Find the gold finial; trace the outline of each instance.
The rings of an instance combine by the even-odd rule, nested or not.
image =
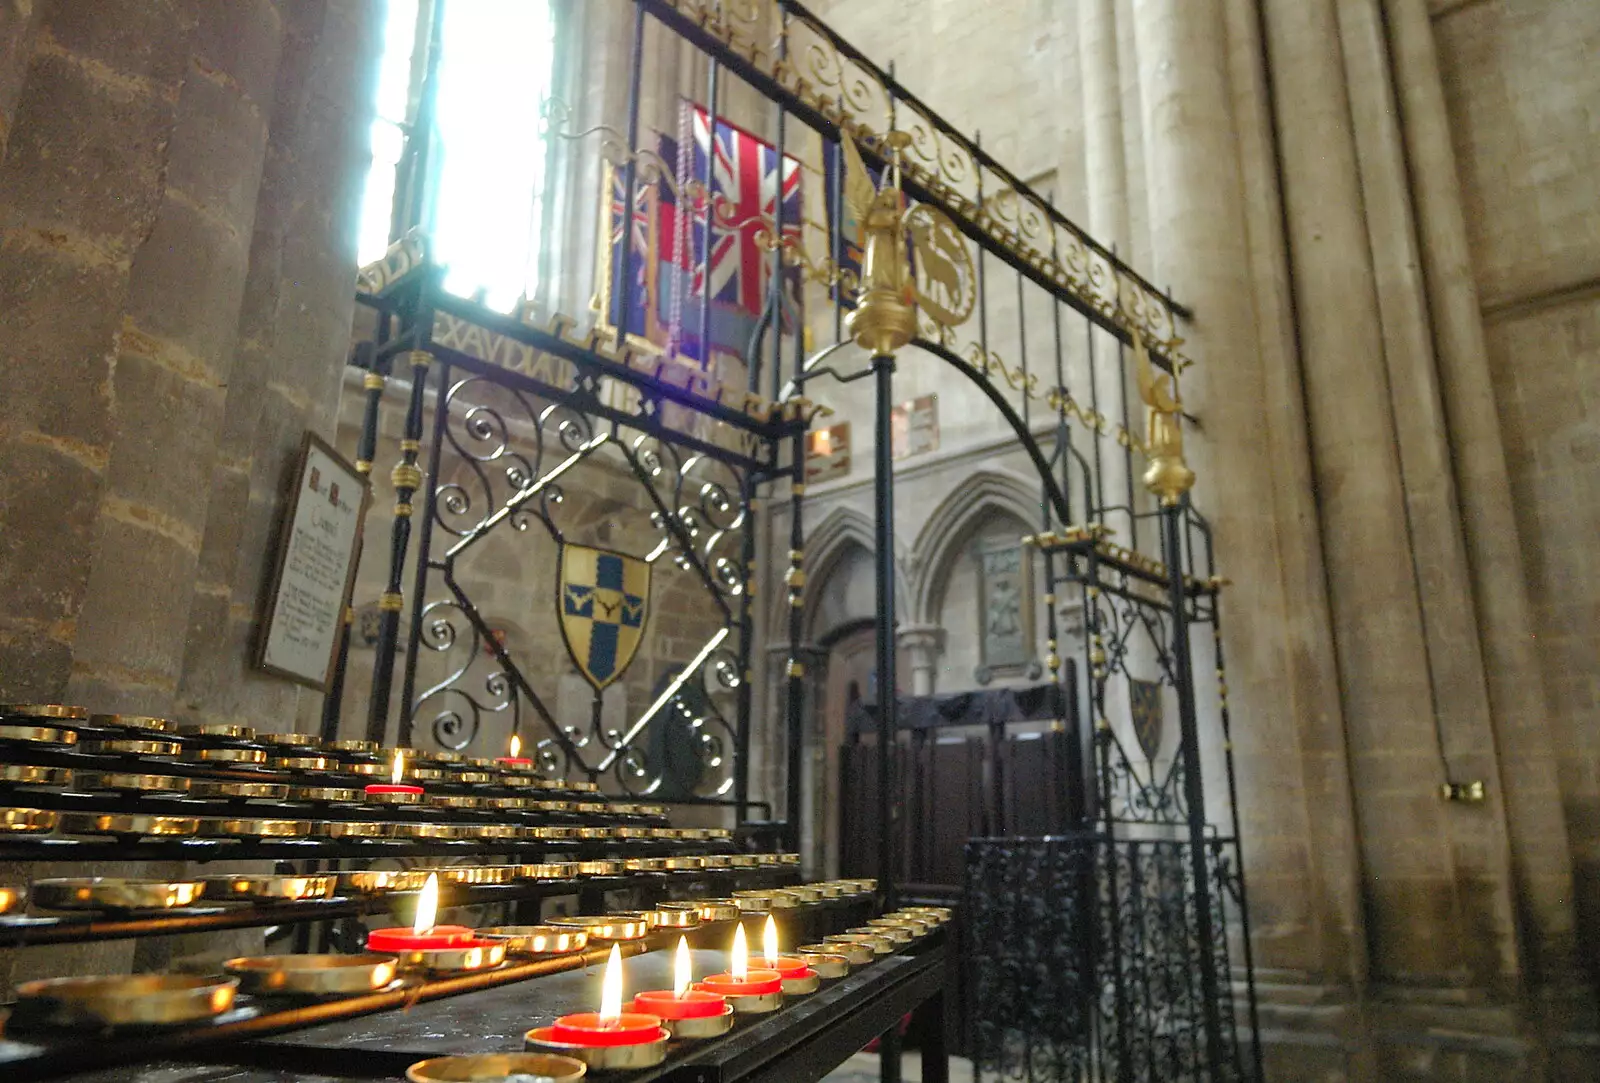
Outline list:
[[[840,142],[846,165],[844,197],[848,219],[844,225],[865,246],[857,308],[847,317],[847,327],[858,344],[874,356],[892,355],[914,337],[916,330],[915,282],[907,259],[903,218],[905,207],[900,188],[900,152],[911,142],[908,133],[890,132],[883,137],[892,157],[881,187],[875,189],[853,138],[842,129]]]
[[[1182,441],[1181,419],[1182,403],[1173,393],[1171,376],[1167,372],[1155,377],[1138,325],[1130,320],[1126,322],[1130,330],[1140,394],[1146,406],[1146,453],[1149,464],[1141,479],[1148,489],[1159,496],[1163,504],[1176,504],[1194,483],[1195,475],[1185,462]]]

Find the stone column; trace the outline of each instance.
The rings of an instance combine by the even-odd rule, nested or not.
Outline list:
[[[1448,435],[1485,670],[1515,875],[1530,937],[1526,970],[1534,980],[1570,976],[1573,930],[1571,866],[1543,685],[1536,657],[1522,555],[1493,390],[1432,26],[1425,0],[1383,0],[1416,220],[1444,415],[1442,427]]]
[[[1316,648],[1328,638],[1327,617],[1303,561],[1317,546],[1315,508],[1279,504],[1281,478],[1309,469],[1275,411],[1295,409],[1298,395],[1275,401],[1284,369],[1293,372],[1293,354],[1285,355],[1282,339],[1265,349],[1257,314],[1256,280],[1272,278],[1271,246],[1257,244],[1255,206],[1246,207],[1247,183],[1258,189],[1271,170],[1241,171],[1242,149],[1258,146],[1259,129],[1242,141],[1235,123],[1223,0],[1138,0],[1133,4],[1154,257],[1153,273],[1192,306],[1197,316],[1184,330],[1195,364],[1182,385],[1187,408],[1201,419],[1189,434],[1188,451],[1199,478],[1194,496],[1215,527],[1220,571],[1235,582],[1225,591],[1226,637],[1245,864],[1248,871],[1257,965],[1305,982],[1352,982],[1361,969],[1361,937],[1354,934],[1355,867],[1339,705],[1332,695],[1313,698],[1322,664]],[[1273,441],[1273,456],[1262,455],[1263,426]]]
[[[1366,876],[1367,916],[1374,974],[1393,981],[1447,985],[1466,970],[1476,983],[1515,971],[1515,953],[1503,887],[1475,871],[1463,886],[1451,844],[1452,822],[1436,793],[1442,777],[1430,667],[1383,338],[1334,0],[1269,0],[1265,6],[1269,56],[1275,93],[1290,250],[1330,596]]]
[[[944,650],[945,630],[942,626],[919,626],[900,627],[897,632],[899,648],[909,660],[911,680],[911,696],[929,696],[935,693],[938,661]]]
[[[800,785],[802,863],[806,876],[821,876],[828,863],[828,804],[836,797],[829,769],[823,713],[827,674],[827,651],[809,642],[791,646],[786,643],[769,646],[767,672],[775,694],[778,743],[763,758],[774,775],[780,773],[787,756],[786,732],[788,675],[791,662],[800,665],[802,685],[802,771],[800,779],[788,779],[786,785]],[[774,802],[783,800],[775,787],[768,788]],[[782,818],[782,805],[774,808],[774,818]]]

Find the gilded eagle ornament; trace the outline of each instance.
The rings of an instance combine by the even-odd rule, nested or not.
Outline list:
[[[1195,473],[1185,463],[1182,434],[1182,402],[1173,392],[1172,376],[1164,372],[1156,376],[1138,326],[1128,321],[1135,359],[1137,380],[1141,398],[1146,406],[1146,455],[1149,463],[1142,480],[1147,488],[1158,495],[1164,504],[1176,504],[1195,482]]]

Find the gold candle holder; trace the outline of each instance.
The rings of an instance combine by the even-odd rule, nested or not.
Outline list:
[[[312,755],[294,755],[290,756],[273,756],[270,761],[270,766],[278,770],[304,771],[311,772],[323,772],[329,770],[332,762],[327,757]]]
[[[187,724],[178,726],[178,732],[182,735],[223,738],[237,740],[253,740],[255,736],[254,727],[227,723],[206,723],[204,724]]]
[[[584,1046],[554,1041],[552,1037],[554,1027],[538,1027],[526,1032],[524,1039],[525,1048],[530,1051],[545,1052],[582,1061],[589,1069],[620,1071],[638,1070],[658,1065],[665,1059],[670,1033],[663,1028],[653,1040],[635,1044],[611,1046]]]
[[[282,747],[311,749],[321,744],[319,735],[307,733],[261,733],[257,735],[258,741]]]
[[[7,914],[21,908],[26,899],[26,889],[21,886],[0,884],[0,914]]]
[[[915,937],[920,937],[927,934],[934,925],[910,915],[891,914],[880,917],[869,919],[867,923],[870,926],[899,928],[907,930]]]
[[[844,894],[844,890],[838,884],[823,882],[809,885],[817,894],[819,900],[830,900],[839,898]]]
[[[466,1055],[433,1058],[415,1063],[408,1067],[406,1076],[410,1083],[546,1083],[576,1083],[587,1071],[586,1063],[576,1058],[552,1054],[523,1052]]]
[[[322,836],[335,839],[385,839],[395,837],[397,824],[378,821],[320,821],[315,824],[313,832]]]
[[[543,862],[524,864],[517,866],[516,878],[520,879],[537,880],[568,880],[576,878],[580,871],[580,864],[576,862]]]
[[[800,855],[797,853],[780,853],[776,855],[776,863],[781,866],[798,866],[800,863]]]
[[[48,726],[12,722],[0,724],[0,741],[20,742],[55,745],[74,745],[79,737],[75,731]]]
[[[796,950],[801,957],[816,956],[824,957],[831,956],[843,958],[849,966],[860,966],[873,962],[875,955],[872,945],[851,939],[847,939],[802,946]]]
[[[516,840],[524,838],[530,829],[518,824],[495,823],[485,824],[461,825],[466,833],[465,837],[482,840]]]
[[[705,859],[699,856],[691,855],[670,856],[663,859],[664,867],[667,871],[698,871],[705,868]]]
[[[801,977],[782,979],[782,991],[785,996],[810,995],[820,989],[820,974],[808,965],[811,972]]]
[[[398,953],[399,964],[404,969],[420,969],[435,973],[460,973],[492,969],[501,965],[508,951],[505,942],[485,940],[468,945],[439,948],[414,949]]]
[[[699,908],[691,904],[679,904],[663,903],[653,910],[646,912],[646,918],[651,928],[687,929],[697,926],[700,922]]]
[[[697,907],[702,922],[721,922],[738,920],[742,912],[742,908],[738,900],[726,898],[699,899],[690,904]]]
[[[499,926],[476,930],[476,935],[487,939],[505,941],[509,953],[519,955],[561,955],[579,952],[587,946],[589,939],[588,931],[584,929],[551,925],[529,925],[525,926]]]
[[[373,754],[379,751],[380,747],[379,743],[374,741],[354,739],[329,741],[324,747],[337,752],[365,754]]]
[[[527,828],[527,834],[530,839],[548,841],[566,841],[578,838],[578,828],[567,825],[542,825]]]
[[[821,900],[821,893],[817,888],[811,885],[793,885],[781,889],[783,893],[793,898],[797,904],[810,904]]]
[[[404,822],[394,824],[396,837],[438,841],[458,841],[468,837],[464,832],[464,828],[458,825],[435,823],[417,823]]]
[[[337,786],[291,786],[289,792],[289,800],[323,803],[350,804],[359,802],[363,794],[359,789]]]
[[[65,813],[60,816],[60,831],[69,835],[121,835],[149,837],[176,837],[191,836],[198,833],[200,822],[198,818],[160,815],[130,814]]]
[[[377,870],[369,869],[349,871],[338,873],[337,890],[342,893],[379,894],[398,891],[413,890],[421,886],[413,870],[387,869]]]
[[[285,839],[308,837],[311,833],[311,822],[306,820],[295,820],[264,818],[214,818],[201,820],[198,833],[204,836],[220,837]]]
[[[484,808],[500,810],[526,810],[530,804],[530,799],[521,797],[490,796],[478,798]]]
[[[243,992],[259,995],[325,996],[362,993],[382,990],[393,982],[398,972],[399,958],[391,955],[292,954],[270,956],[233,958],[224,962],[224,971],[239,980]]]
[[[105,738],[81,741],[78,745],[78,749],[89,754],[108,755],[128,755],[169,757],[178,755],[182,748],[180,742],[146,738]]]
[[[415,766],[407,768],[407,775],[409,780],[421,782],[442,782],[446,777],[446,772],[440,767]]]
[[[0,704],[0,718],[39,718],[81,721],[90,719],[90,714],[87,709],[79,706],[58,704]]]
[[[533,811],[552,813],[571,813],[575,811],[576,805],[574,801],[562,800],[533,799],[528,806]]]
[[[574,811],[581,814],[590,815],[608,815],[612,812],[610,806],[603,802],[575,802]]]
[[[388,792],[379,792],[365,791],[362,798],[366,804],[392,806],[409,806],[423,804],[426,794],[400,791]]]
[[[833,950],[807,950],[814,949],[834,948],[836,945],[807,945],[797,949],[796,954],[805,961],[808,967],[821,978],[832,980],[847,976],[850,970],[851,964],[849,957],[841,952]],[[868,949],[864,962],[871,962],[871,953]]]
[[[71,786],[73,781],[72,771],[65,768],[41,766],[26,764],[0,764],[0,781],[32,785]]]
[[[579,827],[575,829],[577,839],[592,841],[608,840],[612,838],[613,829],[609,827]]]
[[[848,928],[845,933],[882,937],[894,944],[906,944],[915,939],[915,935],[908,929],[893,925],[869,925],[860,927]]]
[[[335,875],[256,875],[208,876],[203,878],[205,898],[228,899],[299,900],[325,898],[333,895],[336,884]]]
[[[435,807],[444,808],[473,810],[482,807],[483,799],[473,795],[427,795],[427,803]],[[422,778],[420,772],[414,770],[410,773],[417,779]]]
[[[192,904],[202,896],[206,884],[201,880],[167,881],[163,880],[108,877],[69,877],[34,880],[32,887],[33,902],[36,907],[55,910],[108,909],[140,910],[182,908]]]
[[[143,793],[189,793],[193,784],[189,777],[133,772],[77,771],[74,780],[75,788],[84,791],[102,790]]]
[[[663,872],[667,870],[666,858],[653,857],[651,858],[624,858],[623,863],[626,872]]]
[[[646,936],[650,929],[649,921],[645,913],[634,911],[600,916],[578,916],[551,918],[548,924],[563,928],[583,929],[591,941],[609,942],[638,940]]]
[[[495,781],[495,775],[485,771],[454,771],[451,777],[451,781],[465,785],[485,785]]]
[[[167,1025],[200,1021],[218,1016],[232,1007],[239,982],[234,978],[220,980],[211,976],[174,974],[71,977],[26,982],[16,987],[20,1006],[26,1005],[38,1022],[59,1026]]]
[[[163,717],[96,713],[88,716],[90,724],[98,727],[126,729],[151,733],[160,733],[173,734],[177,732],[177,725],[173,720]]]
[[[879,931],[873,928],[872,933],[849,932],[842,934],[832,934],[824,937],[824,942],[840,944],[853,943],[864,945],[870,949],[875,956],[892,954],[896,948],[894,942],[886,936],[874,935]]]
[[[469,886],[496,885],[508,883],[514,879],[516,866],[453,866],[435,870],[441,881],[446,883]]]
[[[625,871],[622,860],[610,859],[599,859],[578,862],[579,875],[586,877],[612,877],[622,875]]]
[[[289,786],[281,783],[194,780],[189,787],[190,796],[210,798],[259,799],[279,801],[288,798]]]
[[[268,757],[265,749],[245,747],[223,746],[190,748],[181,753],[179,758],[182,762],[211,764],[220,763],[253,766],[265,765]]]
[[[735,1021],[736,1012],[732,1004],[724,1003],[722,1012],[718,1015],[683,1019],[662,1019],[661,1025],[676,1040],[704,1040],[721,1036],[731,1030]]]
[[[705,868],[709,870],[724,870],[733,867],[733,859],[735,855],[721,854],[714,854],[704,856]]]

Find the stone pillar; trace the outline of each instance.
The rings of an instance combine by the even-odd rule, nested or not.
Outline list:
[[[1482,860],[1469,859],[1470,871],[1459,868],[1451,844],[1453,822],[1436,795],[1442,776],[1434,694],[1394,415],[1345,74],[1342,66],[1334,0],[1271,0],[1265,5],[1269,55],[1276,100],[1290,250],[1336,645],[1365,865],[1369,939],[1375,976],[1400,982],[1448,985],[1466,971],[1477,984],[1515,971],[1506,895]]]
[[[787,758],[787,689],[790,663],[798,663],[801,669],[802,691],[802,778],[786,780],[788,785],[799,785],[801,810],[800,846],[804,875],[820,877],[829,863],[828,803],[836,797],[828,766],[829,759],[823,718],[828,651],[808,642],[795,645],[785,643],[769,646],[767,674],[776,691],[777,747],[768,749],[764,761],[777,774]],[[774,809],[774,818],[782,818],[782,805]],[[767,792],[777,794],[775,786]],[[781,794],[771,799],[781,801]]]
[[[1493,390],[1433,32],[1425,0],[1383,0],[1405,146],[1443,406],[1442,427],[1448,436],[1477,617],[1514,870],[1529,941],[1525,968],[1532,980],[1570,976],[1573,930],[1572,871],[1543,685],[1536,657],[1522,555]]]
[[[1277,411],[1297,409],[1298,395],[1277,398],[1295,359],[1284,351],[1287,334],[1265,344],[1257,313],[1256,281],[1273,279],[1272,249],[1253,228],[1258,207],[1246,205],[1247,184],[1259,186],[1271,171],[1242,173],[1243,150],[1259,146],[1260,130],[1236,129],[1230,59],[1222,0],[1138,0],[1133,5],[1137,47],[1155,281],[1167,282],[1197,313],[1184,332],[1197,363],[1183,382],[1186,407],[1201,419],[1190,431],[1188,449],[1199,478],[1194,497],[1214,523],[1221,572],[1234,581],[1224,594],[1227,650],[1245,865],[1248,872],[1257,966],[1298,982],[1353,983],[1362,966],[1353,847],[1339,705],[1332,694],[1315,695],[1326,662],[1317,649],[1328,637],[1327,615],[1305,560],[1317,547],[1315,508],[1279,502],[1291,477],[1308,469],[1303,452],[1296,458],[1293,417],[1286,423]],[[1262,455],[1263,428],[1272,442],[1273,456]]]
[[[898,647],[908,659],[911,677],[911,696],[929,696],[935,693],[938,661],[944,650],[945,630],[942,626],[906,626],[898,629]]]

